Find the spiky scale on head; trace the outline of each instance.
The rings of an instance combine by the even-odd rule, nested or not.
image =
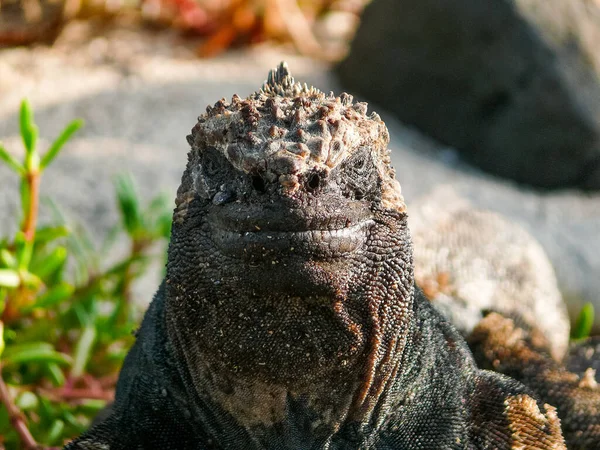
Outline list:
[[[321,93],[318,89],[308,86],[305,82],[304,84],[296,83],[290,72],[286,62],[281,62],[277,68],[270,70],[266,81],[259,92],[266,95],[276,96],[277,95],[287,97],[295,97],[304,94],[316,94]]]
[[[354,102],[352,96],[344,93],[337,97],[332,94],[326,95],[318,89],[295,82],[286,64],[282,62],[278,67],[270,71],[267,79],[262,88],[245,99],[235,96],[228,103],[224,98],[208,109],[206,114],[201,115],[188,140],[192,148],[192,157],[200,155],[209,148],[217,150],[239,171],[249,174],[259,174],[270,182],[279,181],[285,188],[294,188],[300,179],[315,171],[326,174],[349,158],[356,152],[368,148],[373,155],[377,170],[384,181],[384,198],[403,206],[399,185],[395,180],[388,149],[389,133],[381,118],[375,113],[367,116],[367,103]]]

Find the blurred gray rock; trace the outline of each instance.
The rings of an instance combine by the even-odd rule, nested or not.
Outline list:
[[[570,329],[566,306],[559,291],[555,274],[547,255],[535,239],[520,226],[507,220],[496,213],[475,208],[467,201],[457,195],[451,186],[440,186],[431,194],[417,200],[410,208],[410,222],[414,247],[415,279],[431,301],[466,337],[485,315],[487,311],[495,311],[511,317],[519,317],[531,325],[536,325],[549,341],[552,354],[557,360],[561,360],[567,350]]]
[[[374,0],[366,9],[348,57],[336,69],[344,86],[385,107],[406,123],[413,124],[431,136],[458,149],[466,159],[489,172],[539,187],[552,188],[571,186],[600,189],[600,3],[596,0],[463,0],[449,1],[427,0]]]

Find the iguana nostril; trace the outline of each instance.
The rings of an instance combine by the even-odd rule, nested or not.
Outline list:
[[[319,174],[315,173],[313,173],[308,177],[306,185],[309,191],[313,191],[319,188],[319,187],[321,183],[321,178]]]
[[[266,192],[266,187],[265,180],[259,175],[256,175],[252,176],[252,185],[255,190],[259,193],[263,193]]]

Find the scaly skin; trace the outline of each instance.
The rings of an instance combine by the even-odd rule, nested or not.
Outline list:
[[[366,104],[354,103],[348,94],[335,97],[295,83],[282,63],[261,90],[245,100],[220,101],[201,116],[188,139],[192,148],[177,196],[166,278],[150,308],[120,376],[114,408],[108,417],[65,448],[72,449],[459,449],[565,448],[555,409],[539,400],[527,387],[505,376],[477,369],[462,337],[433,308],[414,284],[412,249],[405,205],[389,159],[387,130],[377,114],[366,115]]]
[[[586,364],[586,368],[566,367],[551,357],[550,352],[551,345],[542,333],[520,318],[515,319],[496,313],[491,313],[481,321],[468,338],[469,344],[480,367],[498,371],[524,383],[534,389],[543,399],[556,407],[566,442],[570,450],[584,450],[598,448],[600,444],[600,390],[595,369]],[[583,360],[578,358],[572,362]],[[591,346],[586,347],[591,350]]]

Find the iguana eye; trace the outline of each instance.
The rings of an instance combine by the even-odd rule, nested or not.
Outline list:
[[[355,158],[352,166],[355,172],[360,172],[364,171],[364,170],[367,165],[366,160],[367,162],[367,156],[361,153]]]
[[[209,147],[202,154],[200,162],[201,170],[204,177],[209,184],[214,182],[220,184],[227,180],[225,179],[230,176],[233,169],[232,165],[225,157],[225,156],[213,147]]]
[[[342,173],[345,195],[350,198],[361,200],[368,197],[377,187],[377,172],[374,168],[370,151],[360,150],[355,154],[342,166]]]
[[[195,180],[196,190],[203,198],[211,199],[216,194],[221,191],[235,191],[235,176],[233,167],[225,157],[213,147],[209,147],[201,154],[196,178]],[[220,203],[224,202],[225,197],[219,197],[215,202]]]
[[[202,167],[204,175],[209,178],[216,176],[222,168],[222,161],[219,160],[213,157],[215,155],[211,155],[211,157],[204,158],[202,162]]]

